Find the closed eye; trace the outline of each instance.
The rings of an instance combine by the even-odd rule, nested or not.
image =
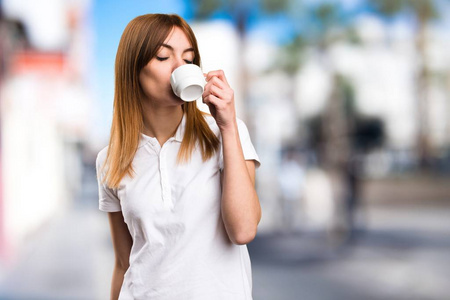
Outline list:
[[[156,59],[159,61],[164,61],[168,59],[168,57],[162,57],[156,56]]]
[[[192,61],[185,59],[184,61],[188,64],[193,64],[193,61]]]

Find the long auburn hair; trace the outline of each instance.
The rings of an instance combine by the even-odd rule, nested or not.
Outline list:
[[[156,54],[163,43],[174,27],[178,27],[185,33],[193,48],[195,55],[193,63],[199,66],[201,61],[196,38],[190,26],[179,15],[169,14],[146,14],[134,18],[126,27],[121,37],[116,55],[115,66],[115,88],[113,114],[109,145],[105,162],[103,166],[107,168],[104,180],[110,188],[118,188],[123,177],[127,175],[132,177],[134,173],[132,163],[139,144],[140,134],[143,128],[143,109],[141,103],[142,90],[139,81],[140,72]],[[185,132],[177,158],[178,163],[188,162],[193,151],[198,143],[204,161],[209,160],[219,149],[219,140],[209,127],[204,117],[204,113],[197,108],[196,101],[183,103],[182,107],[186,118]]]

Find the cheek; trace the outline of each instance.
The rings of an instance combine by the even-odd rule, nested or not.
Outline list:
[[[152,86],[156,85],[158,86],[170,84],[170,77],[171,73],[166,70],[152,70],[154,71],[142,70],[140,78],[140,82],[142,86]]]

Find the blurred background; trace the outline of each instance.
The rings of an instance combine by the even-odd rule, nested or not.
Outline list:
[[[166,1],[46,0],[0,0],[0,299],[108,299],[114,257],[106,214],[98,211],[95,159],[98,151],[107,145],[112,115],[115,54],[122,31],[132,18],[145,13],[175,13],[187,19],[198,38],[204,71],[223,69],[235,92],[238,116],[246,122],[262,163],[257,172],[257,188],[263,211],[258,236],[249,246],[253,265],[254,299],[447,299],[450,280],[450,76],[450,1],[446,0],[170,0]]]

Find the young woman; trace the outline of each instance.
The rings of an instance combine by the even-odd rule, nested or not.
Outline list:
[[[136,17],[126,27],[120,41],[115,62],[115,94],[113,119],[109,146],[100,151],[97,158],[97,170],[99,186],[99,209],[108,213],[113,245],[116,259],[112,278],[111,299],[251,299],[252,284],[250,262],[246,244],[254,239],[261,216],[261,209],[255,189],[255,168],[260,164],[244,123],[236,117],[233,91],[230,87],[223,71],[211,71],[205,75],[207,83],[201,99],[210,107],[211,115],[204,114],[197,107],[195,102],[184,102],[173,93],[170,84],[170,74],[180,65],[193,63],[200,66],[200,56],[195,36],[187,23],[177,15],[150,14]]]

